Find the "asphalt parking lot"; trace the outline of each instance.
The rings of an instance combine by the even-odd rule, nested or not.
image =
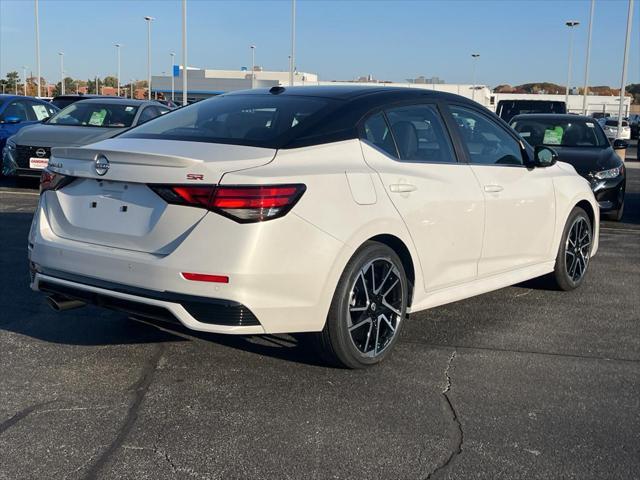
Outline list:
[[[224,337],[173,329],[165,330],[91,307],[54,314],[40,295],[29,291],[25,241],[37,199],[36,190],[3,180],[0,189],[0,479],[162,479],[185,478],[326,479],[526,478],[627,479],[640,477],[640,161],[629,159],[626,210],[622,223],[602,222],[601,244],[583,288],[570,293],[548,291],[534,281],[414,315],[410,319],[394,355],[381,366],[363,372],[334,369],[318,364],[306,347],[290,337]]]

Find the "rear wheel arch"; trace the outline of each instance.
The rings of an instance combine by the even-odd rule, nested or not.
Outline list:
[[[394,235],[388,234],[380,234],[366,240],[384,244],[393,250],[398,256],[402,262],[408,282],[409,289],[408,294],[408,306],[410,307],[412,304],[415,286],[415,267],[412,255],[409,249],[403,240]]]

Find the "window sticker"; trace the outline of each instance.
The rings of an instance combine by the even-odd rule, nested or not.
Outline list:
[[[523,131],[525,132],[520,132],[520,134],[523,138],[527,138],[531,136],[531,132],[527,131]]]
[[[562,138],[564,132],[562,127],[558,126],[552,128],[547,128],[544,133],[543,144],[550,145],[560,145]]]
[[[32,108],[36,116],[38,121],[40,121],[50,116],[45,105],[32,105]]]
[[[595,124],[594,124],[590,122],[586,122],[586,126],[590,128],[595,128]]]
[[[127,106],[126,108],[125,106],[125,111],[128,112],[130,112],[134,110],[134,107],[132,106]]]
[[[93,112],[90,118],[88,123],[89,125],[98,126],[103,126],[107,111],[104,109],[101,110]]]

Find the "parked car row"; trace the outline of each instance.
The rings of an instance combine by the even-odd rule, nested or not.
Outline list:
[[[41,172],[47,165],[52,147],[65,146],[70,147],[84,145],[114,136],[127,129],[143,123],[170,111],[170,108],[156,101],[147,101],[108,96],[86,95],[68,95],[56,97],[50,102],[22,96],[0,95],[0,152],[2,152],[2,166],[0,170],[3,174],[21,177],[28,176],[40,176]]]

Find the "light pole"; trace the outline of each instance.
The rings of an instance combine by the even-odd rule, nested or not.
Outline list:
[[[26,66],[22,66],[23,70],[24,92],[24,96],[27,96],[27,81],[26,72],[28,67]]]
[[[151,22],[156,18],[149,16],[145,16],[144,18],[147,23],[148,37],[147,65],[147,71],[148,93],[148,99],[151,100]]]
[[[475,100],[476,82],[476,66],[477,60],[480,56],[480,54],[476,53],[472,53],[471,56],[473,60],[472,61],[473,66],[472,67],[472,78],[473,82],[472,89],[472,100]]]
[[[39,15],[38,0],[35,0],[35,19],[36,41],[36,51],[37,73],[38,77],[37,82],[37,94],[39,98],[41,95],[41,79],[40,56],[40,49],[39,26]]]
[[[572,66],[573,44],[573,35],[574,27],[578,26],[581,23],[575,20],[565,21],[565,25],[569,28],[569,42],[568,65],[568,70],[566,91],[565,98],[566,108],[569,113],[569,97],[571,78]]]
[[[61,94],[64,95],[65,94],[64,73],[64,52],[57,52],[60,57],[60,72],[61,90]]]
[[[584,84],[583,93],[583,99],[582,114],[585,115],[587,114],[587,103],[588,85],[588,81],[590,62],[591,41],[593,20],[595,4],[595,0],[591,0],[590,12],[590,16],[588,30],[588,38],[586,58],[585,67]]]
[[[292,0],[291,39],[291,53],[290,62],[289,69],[290,67],[289,77],[289,81],[290,87],[294,85],[295,58],[296,20],[296,0]]]
[[[175,53],[171,52],[170,54],[171,60],[171,68],[170,72],[171,78],[171,100],[174,101],[175,86],[174,75]]]
[[[182,104],[183,106],[187,105],[187,76],[188,72],[187,65],[187,5],[186,0],[183,0],[182,5],[182,50],[183,68],[182,73],[183,77],[182,88]]]
[[[120,84],[121,86],[120,79],[120,71],[121,61],[120,52],[120,48],[122,44],[117,43],[113,45],[116,47],[117,53],[117,91],[116,95],[120,97]]]
[[[627,70],[629,49],[632,27],[633,8],[634,0],[629,0],[626,35],[623,59],[623,64],[620,94],[620,102],[618,115],[617,138],[620,138],[622,133],[622,124],[624,112],[625,89]]]
[[[250,47],[252,54],[252,58],[251,79],[251,88],[254,89],[255,87],[255,52],[256,46],[254,45],[250,45]]]
[[[130,79],[130,87],[131,97],[129,98],[133,99],[134,97],[134,79]]]

